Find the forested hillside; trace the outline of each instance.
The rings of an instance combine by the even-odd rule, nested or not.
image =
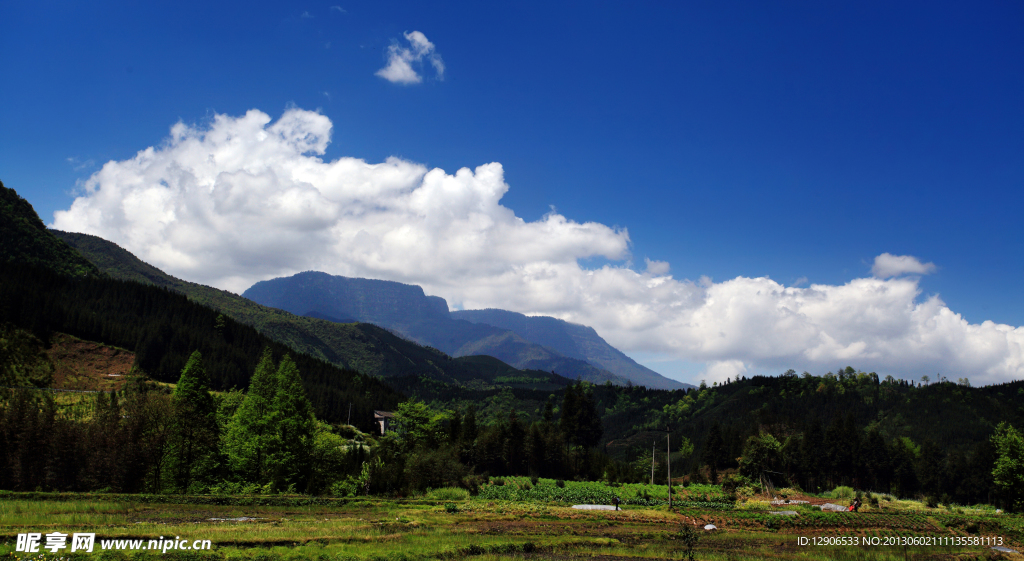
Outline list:
[[[278,358],[291,351],[304,377],[303,381],[319,417],[336,422],[346,418],[349,404],[353,403],[353,423],[370,429],[373,410],[393,407],[404,398],[377,378],[338,368],[320,360],[300,354],[213,310],[190,301],[183,295],[152,286],[100,277],[73,278],[36,266],[8,263],[0,273],[0,322],[27,329],[45,342],[53,332],[67,333],[83,339],[101,342],[133,350],[141,370],[158,381],[175,382],[190,355],[196,349],[204,354],[213,389],[245,389],[262,349],[268,346]]]
[[[74,276],[99,275],[97,268],[80,254],[50,234],[30,204],[13,190],[6,187],[0,181],[0,243],[0,264],[15,262],[33,264],[50,267],[62,273]]]
[[[186,295],[190,300],[214,309],[301,353],[316,357],[341,367],[351,368],[367,375],[386,377],[399,376],[428,376],[467,382],[475,380],[477,385],[492,386],[493,379],[504,375],[511,367],[499,361],[477,362],[455,359],[440,351],[408,341],[376,325],[365,323],[338,323],[342,318],[313,314],[304,316],[262,305],[229,292],[175,278],[144,262],[112,242],[87,234],[52,231],[56,235],[82,253],[103,272],[114,278],[154,285]]]

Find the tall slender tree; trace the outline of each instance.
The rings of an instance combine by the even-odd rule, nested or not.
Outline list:
[[[315,420],[312,407],[306,395],[297,367],[288,354],[280,362],[277,375],[277,389],[270,417],[270,423],[273,431],[271,441],[269,462],[272,482],[277,489],[292,489],[304,492],[310,479],[312,466],[310,453],[315,427]]]
[[[172,397],[173,411],[173,420],[168,449],[165,458],[168,465],[166,473],[169,478],[168,487],[177,492],[199,491],[204,484],[212,483],[219,470],[219,448],[215,402],[209,390],[209,381],[199,351],[194,351],[188,360],[181,374]]]
[[[267,450],[271,444],[272,435],[270,414],[276,398],[278,383],[277,369],[274,364],[270,348],[264,350],[251,379],[245,398],[232,417],[227,428],[225,438],[225,446],[231,470],[237,477],[244,481],[265,484],[269,482],[270,475],[267,463]]]

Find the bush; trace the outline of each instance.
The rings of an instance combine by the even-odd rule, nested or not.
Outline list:
[[[530,481],[533,486],[535,486],[537,485],[539,481],[539,477],[535,475],[530,477]]]
[[[479,495],[480,485],[486,483],[487,479],[481,476],[472,474],[466,476],[462,479],[461,486],[468,491],[470,495]]]
[[[854,491],[851,487],[847,486],[837,486],[831,493],[831,498],[842,499],[852,499],[855,495]]]
[[[445,487],[429,490],[426,495],[426,498],[431,500],[446,501],[462,501],[468,499],[470,493],[465,489],[458,487]]]
[[[444,507],[446,512],[452,514],[458,513],[459,511],[458,506],[454,503],[448,502],[450,503],[445,503]]]
[[[405,479],[412,490],[422,490],[434,487],[453,487],[458,485],[467,470],[451,449],[427,450],[420,449],[407,457],[405,468]]]
[[[565,486],[565,481],[560,479],[556,481],[556,486],[559,488],[564,488]]]
[[[794,495],[798,492],[792,488],[786,487],[777,490],[777,494],[781,497],[785,499],[790,497],[790,495]]]

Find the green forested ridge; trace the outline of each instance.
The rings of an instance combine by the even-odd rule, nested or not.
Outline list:
[[[16,262],[49,266],[62,273],[74,276],[99,275],[97,268],[80,254],[61,240],[49,234],[44,224],[30,204],[12,189],[6,187],[0,181],[0,264]]]
[[[276,356],[282,356],[291,349],[264,336],[251,327],[232,320],[209,308],[190,301],[184,295],[154,286],[100,277],[73,278],[36,266],[12,263],[0,270],[0,322],[28,329],[44,340],[55,331],[132,350],[141,369],[156,380],[174,382],[191,353],[196,350],[202,352],[214,389],[245,388],[263,347],[270,347]],[[297,354],[294,359],[305,376],[304,383],[319,417],[336,422],[347,416],[349,404],[353,404],[353,423],[368,428],[372,422],[372,410],[393,407],[404,398],[376,378],[334,366],[318,359]]]
[[[211,307],[244,324],[251,325],[261,333],[302,353],[369,375],[387,377],[394,376],[423,375],[464,382],[475,380],[480,384],[491,385],[494,378],[507,372],[511,367],[498,361],[484,363],[455,359],[435,349],[418,345],[375,325],[364,323],[337,323],[328,320],[297,315],[278,309],[264,306],[229,292],[175,278],[147,264],[114,243],[92,235],[52,231],[59,237],[78,250],[107,274],[115,278],[151,284],[182,293],[195,302]]]

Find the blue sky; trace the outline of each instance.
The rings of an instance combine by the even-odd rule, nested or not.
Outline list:
[[[377,164],[392,156],[448,172],[500,161],[508,188],[499,204],[529,223],[556,213],[570,221],[628,230],[628,254],[582,249],[575,260],[588,271],[609,264],[643,270],[645,258],[669,263],[673,279],[724,281],[765,276],[784,286],[839,285],[870,275],[879,254],[907,255],[935,265],[934,273],[912,278],[921,302],[934,295],[971,324],[1024,325],[1024,188],[1024,5],[1013,2],[967,3],[543,2],[495,6],[484,3],[362,2],[331,1],[319,3],[6,3],[0,7],[0,179],[30,201],[48,223],[71,206],[81,187],[108,161],[125,162],[147,147],[160,147],[177,121],[203,130],[216,114],[238,117],[255,108],[277,120],[289,107],[320,112],[334,127],[322,161],[353,157]],[[695,377],[708,361],[740,360],[750,372],[776,369],[775,359],[679,350],[663,347],[624,349],[649,361],[662,360],[664,374]],[[403,86],[374,74],[387,65],[388,47],[411,48],[404,33],[420,31],[445,65],[441,77],[426,57],[413,64],[423,81]],[[471,294],[394,270],[377,276],[422,283],[452,300],[500,305],[600,324],[599,318],[533,301],[504,300]],[[935,360],[915,365],[892,364],[893,373],[932,369]],[[628,331],[629,321],[610,320],[602,334]],[[161,265],[188,279],[187,267],[176,271],[170,258]],[[631,338],[621,333],[612,342],[629,347]],[[139,253],[127,233],[118,242]],[[339,265],[334,272],[371,274]],[[807,368],[837,362],[806,360]],[[861,362],[883,370],[885,360]]]

